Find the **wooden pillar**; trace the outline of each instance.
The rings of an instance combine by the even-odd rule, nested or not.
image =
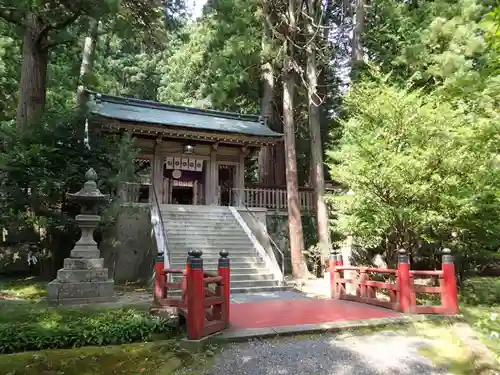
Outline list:
[[[235,186],[237,193],[235,203],[238,206],[244,206],[244,193],[243,189],[245,188],[245,157],[247,154],[247,148],[245,147],[240,150],[239,157],[239,163],[237,167],[236,172]]]
[[[160,136],[156,141],[154,149],[153,166],[152,170],[153,178],[152,184],[156,192],[159,202],[157,203],[161,204],[163,203],[162,199],[163,195],[163,165],[164,159],[163,154],[161,151],[161,142],[162,140]]]
[[[207,169],[206,194],[206,205],[218,205],[218,175],[217,152],[217,146],[215,143],[212,148],[210,153],[210,157],[207,163]]]

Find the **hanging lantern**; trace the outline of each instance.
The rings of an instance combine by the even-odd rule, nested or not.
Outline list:
[[[183,152],[186,154],[193,154],[194,152],[194,146],[187,144],[189,145],[185,145],[184,148]]]

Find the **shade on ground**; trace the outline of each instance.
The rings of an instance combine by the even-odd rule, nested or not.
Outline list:
[[[257,328],[268,328],[286,326],[339,322],[343,321],[388,318],[400,316],[397,312],[387,309],[355,302],[337,300],[310,298],[300,293],[292,292],[278,292],[271,293],[236,295],[232,297],[231,310],[231,330],[239,330]]]

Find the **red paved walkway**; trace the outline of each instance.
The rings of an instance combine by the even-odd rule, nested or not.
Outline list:
[[[355,302],[323,299],[299,299],[297,300],[275,300],[259,302],[231,304],[231,324],[233,330],[256,328],[266,328],[293,325],[329,323],[331,322],[355,320],[396,317],[401,314],[391,310]]]

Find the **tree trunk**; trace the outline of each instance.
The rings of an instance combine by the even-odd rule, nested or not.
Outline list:
[[[316,7],[321,6],[314,0],[309,0],[309,16],[307,24],[307,28],[309,40],[306,48],[307,60],[308,107],[309,126],[311,149],[311,171],[314,190],[316,211],[317,229],[317,233],[321,256],[321,265],[323,266],[328,258],[330,249],[330,240],[328,222],[328,213],[325,198],[325,189],[323,157],[323,150],[321,138],[320,107],[322,100],[318,95],[317,86],[317,70],[316,51],[317,45],[314,40],[316,32],[313,22],[318,25],[322,23],[316,19]]]
[[[268,55],[270,51],[272,38],[270,10],[266,0],[263,0],[263,7],[264,17],[263,24],[262,47],[262,56],[261,73],[262,89],[261,116],[265,117],[269,126],[274,119],[272,115],[273,111],[272,105],[274,96],[274,74],[273,67]],[[274,184],[274,174],[275,166],[273,162],[273,146],[265,146],[260,149],[258,162],[259,178],[259,183],[270,185]]]
[[[92,19],[89,30],[89,35],[85,38],[80,70],[79,78],[79,82],[76,95],[76,105],[78,109],[85,104],[86,100],[85,90],[86,82],[86,78],[92,73],[94,61],[99,23],[97,20]]]
[[[304,241],[299,198],[297,175],[297,166],[295,140],[294,105],[295,79],[295,69],[293,44],[289,42],[285,42],[285,56],[283,68],[283,107],[284,137],[286,160],[285,159],[289,229],[292,269],[292,275],[296,278],[304,278],[308,276],[308,272],[303,254],[304,246]],[[289,33],[288,38],[293,41],[295,40],[296,20],[296,11],[295,0],[290,0],[287,11],[289,24]]]
[[[272,160],[274,165],[273,185],[278,186],[286,186],[286,174],[285,151],[285,146],[283,142],[280,142],[275,145],[273,149],[273,156]],[[272,129],[279,132],[284,132],[281,116],[275,112],[276,121],[281,124],[280,128]]]
[[[355,22],[353,31],[352,42],[352,53],[351,76],[356,76],[358,69],[360,65],[363,61],[363,53],[362,36],[364,28],[365,8],[365,0],[356,0],[355,11]]]
[[[47,38],[46,33],[41,33],[44,25],[34,14],[29,13],[24,20],[25,24],[22,52],[22,56],[21,75],[19,87],[19,100],[17,110],[16,123],[18,128],[22,129],[27,127],[31,122],[40,117],[44,110],[46,99],[46,85],[48,61]]]

